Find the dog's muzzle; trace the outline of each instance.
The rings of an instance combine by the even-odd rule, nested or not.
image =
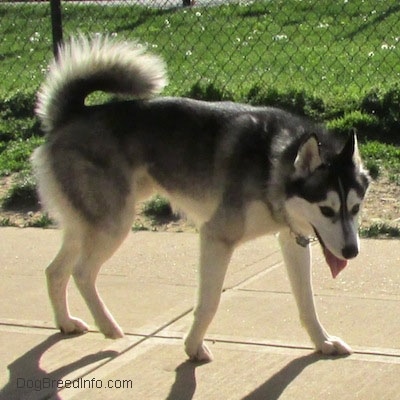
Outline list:
[[[359,251],[358,246],[354,245],[347,245],[349,246],[345,246],[342,250],[342,254],[345,259],[350,259],[354,258],[358,255]]]

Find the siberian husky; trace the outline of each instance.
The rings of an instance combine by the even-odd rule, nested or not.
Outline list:
[[[217,310],[226,271],[232,252],[239,244],[264,234],[277,233],[301,320],[317,350],[327,354],[346,354],[352,351],[344,341],[327,333],[318,318],[314,304],[310,273],[310,235],[318,238],[333,276],[337,275],[359,251],[357,221],[369,180],[360,160],[355,134],[343,139],[336,137],[321,126],[280,109],[223,102],[204,102],[184,98],[154,97],[166,84],[165,64],[158,56],[148,54],[135,43],[118,43],[106,37],[88,38],[79,36],[61,47],[58,59],[51,64],[47,78],[39,91],[36,111],[47,137],[46,142],[34,152],[33,159],[41,199],[46,207],[57,212],[64,229],[63,243],[59,252],[46,271],[49,294],[58,327],[65,333],[87,332],[88,327],[83,321],[70,315],[66,292],[68,281],[72,275],[100,330],[107,337],[120,338],[123,332],[103,302],[94,283],[101,266],[116,250],[131,229],[136,203],[157,192],[167,197],[175,207],[182,210],[198,224],[200,235],[200,267],[198,297],[192,326],[185,340],[185,350],[192,360],[211,361],[212,355],[204,342],[206,331]],[[85,106],[85,98],[94,91],[134,96],[132,100],[111,101],[101,105]]]

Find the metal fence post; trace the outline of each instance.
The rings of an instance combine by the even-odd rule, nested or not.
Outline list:
[[[58,45],[62,42],[63,38],[62,23],[61,4],[61,0],[50,0],[51,14],[52,31],[53,43],[53,52],[56,59],[58,55]]]

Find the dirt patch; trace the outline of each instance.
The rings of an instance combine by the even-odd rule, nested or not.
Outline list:
[[[383,172],[377,181],[372,181],[365,201],[362,213],[361,224],[362,227],[367,227],[378,223],[383,223],[392,226],[398,226],[400,229],[400,186],[390,181],[388,174]]]

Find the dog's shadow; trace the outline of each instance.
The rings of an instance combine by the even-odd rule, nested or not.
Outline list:
[[[94,354],[87,355],[69,364],[63,366],[50,372],[47,372],[41,368],[40,362],[44,354],[53,346],[59,342],[68,339],[72,337],[58,333],[50,336],[17,359],[8,365],[9,375],[9,381],[0,391],[0,400],[7,399],[45,399],[49,398],[56,399],[60,399],[56,382],[63,379],[67,375],[74,371],[91,364],[107,358],[111,359],[117,356],[119,352],[113,351],[100,351]]]
[[[339,357],[331,357],[323,355],[319,353],[312,353],[293,360],[286,365],[272,376],[264,383],[246,396],[242,400],[278,400],[285,390],[302,372],[307,367],[321,360],[336,359]],[[194,363],[190,361],[186,361],[178,366],[175,371],[176,373],[175,381],[172,386],[169,394],[166,400],[191,400],[194,396],[197,387],[196,376],[196,368],[202,365],[201,363]]]
[[[204,363],[187,360],[179,365],[175,370],[176,375],[175,380],[167,397],[166,400],[191,400],[195,393],[197,385],[195,372],[196,368],[206,363]]]
[[[302,356],[291,361],[280,370],[273,375],[264,383],[242,399],[243,400],[278,400],[282,394],[289,385],[309,366],[317,362],[325,360],[334,360],[340,358],[347,357],[346,355],[340,356],[329,356],[314,352],[313,353]]]

